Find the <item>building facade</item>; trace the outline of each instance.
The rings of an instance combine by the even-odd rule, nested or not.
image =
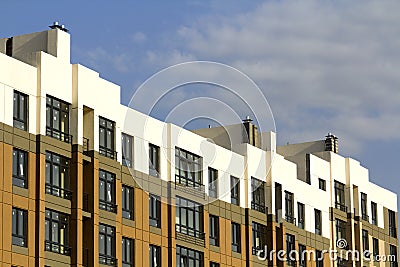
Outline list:
[[[280,266],[320,267],[325,266],[397,266],[398,229],[397,195],[370,182],[367,169],[354,159],[342,157],[338,153],[336,137],[329,135],[324,140],[278,147],[274,132],[261,133],[249,119],[238,125],[191,131],[155,119],[121,104],[119,86],[102,79],[98,73],[79,64],[70,64],[70,36],[63,28],[56,27],[47,31],[0,39],[0,111],[0,208],[3,218],[0,222],[0,261],[3,266],[196,266]],[[263,258],[265,248],[270,252],[312,251],[319,257],[281,260],[276,254]],[[349,251],[371,251],[370,259],[349,260],[343,257],[331,258],[328,250]],[[376,260],[380,256],[394,256],[389,260]],[[227,138],[232,135],[240,137],[229,143]]]

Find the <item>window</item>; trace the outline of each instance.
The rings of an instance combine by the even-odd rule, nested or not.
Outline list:
[[[69,242],[68,240],[69,236],[69,216],[55,211],[46,209],[45,214],[45,250],[56,253],[66,255],[70,255],[71,248],[68,246]]]
[[[68,159],[56,154],[50,152],[46,152],[46,193],[52,195],[63,198],[71,200],[72,196],[72,193],[69,189],[69,171],[70,165]]]
[[[177,147],[175,149],[175,182],[184,185],[194,187],[198,187],[202,186],[202,158],[192,153],[186,151]]]
[[[319,183],[319,189],[324,190],[322,191],[326,191],[326,181],[323,179],[320,178],[318,179]]]
[[[232,251],[234,252],[241,253],[241,229],[240,224],[232,222],[231,225],[232,244]]]
[[[131,168],[133,165],[133,137],[129,135],[122,133],[121,142],[122,140],[122,165]]]
[[[230,183],[231,181],[231,203],[235,205],[240,205],[240,182],[239,178],[238,178],[231,176]]]
[[[55,98],[47,95],[46,102],[46,135],[68,143],[72,142],[71,137],[69,134],[69,104],[65,102]]]
[[[14,90],[13,105],[13,127],[26,131],[28,130],[27,123],[28,125],[28,97],[27,95],[20,92]]]
[[[311,184],[311,178],[310,163],[310,154],[306,154],[306,182],[307,184]]]
[[[390,245],[390,249],[389,247],[390,253],[390,260],[389,258],[390,263],[390,267],[397,267],[398,264],[397,259],[398,261],[397,256],[397,247],[393,245]]]
[[[346,259],[339,257],[337,257],[337,267],[347,267],[348,264]]]
[[[372,238],[373,246],[373,257],[374,261],[379,261],[379,240],[376,238]]]
[[[159,157],[159,147],[152,144],[149,144],[149,175],[156,177],[159,177],[160,170]]]
[[[134,189],[131,187],[130,187],[123,185],[122,188],[122,217],[127,219],[134,220]]]
[[[300,229],[304,229],[305,225],[305,207],[303,203],[298,202],[298,226]]]
[[[378,224],[377,219],[377,204],[375,202],[371,202],[371,213],[372,221],[371,221],[373,225],[377,225]]]
[[[134,242],[132,239],[123,237],[122,240],[122,267],[130,267],[134,266]]]
[[[219,263],[211,262],[210,263],[210,267],[220,267],[220,264]]]
[[[286,191],[285,192],[285,219],[287,222],[295,224],[296,222],[296,220],[294,216],[294,200],[293,193]]]
[[[369,240],[368,231],[366,230],[362,230],[362,241],[363,251],[365,251],[369,250]]]
[[[262,181],[252,177],[251,180],[252,199],[251,204],[251,208],[260,212],[264,213],[266,212],[265,203],[265,183]]]
[[[323,261],[323,255],[322,251],[318,250],[316,250],[316,267],[322,267],[324,266]]]
[[[344,184],[337,181],[334,181],[335,197],[335,208],[345,212],[347,212],[347,207],[345,203],[345,199],[344,188],[345,188]]]
[[[27,188],[27,175],[28,165],[27,152],[21,150],[15,149],[13,149],[12,176],[13,185],[24,188]]]
[[[116,153],[114,147],[114,138],[115,130],[114,132],[115,125],[116,124],[112,121],[102,117],[100,117],[99,120],[99,154],[112,159],[116,159]]]
[[[112,212],[117,213],[117,206],[115,203],[115,174],[103,170],[99,170],[99,207],[100,209]]]
[[[176,266],[183,267],[204,267],[204,261],[203,259],[204,257],[202,252],[183,247],[177,245],[176,252]]]
[[[185,234],[199,238],[204,240],[203,225],[203,207],[199,204],[183,198],[176,196],[176,231]]]
[[[212,168],[208,168],[209,186],[209,196],[211,197],[218,198],[218,171]]]
[[[264,251],[265,251],[265,247],[267,246],[267,227],[264,225],[254,222],[252,224],[252,253],[253,255],[257,255],[257,252],[261,250]]]
[[[278,222],[280,218],[281,217],[280,212],[282,209],[282,188],[281,184],[277,183],[275,183],[275,208],[276,222]]]
[[[369,219],[367,209],[367,194],[363,193],[361,193],[361,207],[362,219],[368,221],[369,221]]]
[[[117,262],[115,255],[115,228],[104,224],[100,224],[99,227],[99,263],[107,265],[114,266],[118,263]]]
[[[151,245],[149,246],[150,254],[149,252],[150,258],[149,263],[150,261],[150,267],[161,267],[161,247],[153,245]]]
[[[12,208],[12,244],[15,245],[25,247],[27,246],[27,226],[28,222],[27,215],[27,211],[25,210],[20,209],[16,208]]]
[[[209,233],[210,245],[219,246],[219,219],[217,216],[211,215],[209,217]]]
[[[306,246],[301,244],[299,244],[299,267],[306,267],[307,265],[307,257]]]
[[[388,210],[389,224],[389,235],[392,237],[397,238],[396,223],[396,216],[394,211],[390,210]]]
[[[286,234],[286,240],[287,264],[289,266],[295,266],[295,260],[294,256],[295,254],[291,251],[295,251],[295,239],[294,235],[288,234]]]
[[[315,233],[319,235],[323,234],[322,233],[322,224],[321,211],[317,209],[314,209],[315,219]]]
[[[346,240],[346,222],[338,219],[336,219],[336,240],[342,239]]]
[[[161,200],[159,196],[151,195],[150,193],[149,198],[149,222],[150,226],[152,226],[160,228],[161,226]]]

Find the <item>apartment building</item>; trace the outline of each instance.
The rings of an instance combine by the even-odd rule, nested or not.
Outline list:
[[[0,193],[0,208],[3,218],[0,222],[0,261],[3,266],[131,266],[169,267],[286,266],[316,267],[331,266],[397,266],[398,228],[397,195],[370,182],[367,169],[356,160],[338,155],[338,139],[330,134],[322,140],[276,147],[275,132],[260,132],[250,119],[245,119],[242,124],[189,131],[169,123],[162,122],[121,104],[120,87],[100,77],[98,73],[79,64],[70,64],[70,34],[63,28],[56,25],[46,31],[0,39]],[[299,259],[281,260],[276,256],[264,260],[255,254],[266,247],[276,251],[314,251],[318,258],[309,260]],[[371,259],[349,260],[331,257],[323,252],[329,250],[371,250]],[[376,255],[393,255],[397,259],[389,261],[374,261]],[[338,246],[338,239],[346,241],[346,246]]]

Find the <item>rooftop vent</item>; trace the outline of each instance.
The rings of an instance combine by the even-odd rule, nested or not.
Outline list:
[[[252,122],[253,120],[249,117],[251,116],[246,116],[246,117],[243,121],[244,123],[248,122]]]
[[[336,153],[338,153],[338,137],[337,137],[331,133],[328,133],[325,140],[325,151],[330,151]]]
[[[63,25],[59,25],[59,23],[60,22],[56,21],[52,24],[54,25],[48,26],[52,29],[58,29],[65,32],[69,32],[69,31],[66,27],[65,29],[65,25],[61,24]]]

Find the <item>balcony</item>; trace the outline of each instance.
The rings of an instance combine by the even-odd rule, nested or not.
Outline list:
[[[116,204],[102,200],[99,200],[99,208],[103,210],[115,213],[117,213],[117,210],[118,206]]]
[[[267,213],[267,207],[263,205],[261,205],[258,203],[256,203],[252,201],[251,204],[251,209],[254,210],[258,211],[265,214]]]
[[[50,127],[46,127],[46,136],[49,136],[61,141],[65,142],[66,143],[72,144],[72,135],[60,131]]]
[[[46,194],[48,194],[66,199],[71,200],[72,198],[72,191],[69,190],[55,185],[53,185],[46,183]]]
[[[345,204],[337,202],[335,202],[335,208],[347,213],[347,206]]]
[[[110,266],[118,266],[118,261],[115,256],[114,256],[99,254],[99,263],[102,264]]]
[[[205,233],[188,227],[183,225],[180,225],[176,224],[176,239],[186,242],[205,247]]]
[[[362,214],[361,218],[362,216],[362,220],[368,221],[369,223],[369,216],[366,214]]]
[[[296,218],[294,216],[286,214],[285,216],[285,220],[289,223],[291,223],[295,225],[296,225]]]
[[[70,256],[71,251],[71,247],[69,247],[65,245],[59,243],[46,240],[45,243],[45,250],[48,251],[56,253],[67,256]]]
[[[116,160],[117,158],[117,152],[111,149],[103,147],[99,147],[99,151],[100,155],[104,156],[111,159]]]

